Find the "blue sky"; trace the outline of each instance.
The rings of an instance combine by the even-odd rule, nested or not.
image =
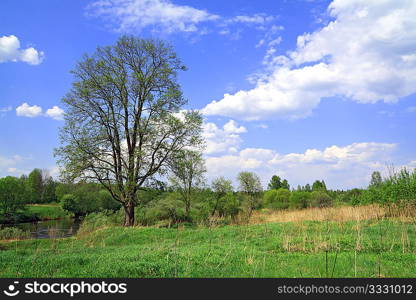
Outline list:
[[[233,179],[240,170],[257,172],[265,185],[273,173],[288,179],[292,186],[324,179],[331,188],[366,187],[371,171],[378,170],[386,174],[388,165],[416,167],[415,141],[416,109],[416,2],[403,0],[267,1],[234,0],[230,1],[175,0],[31,1],[2,0],[0,5],[0,176],[11,175],[17,176],[36,167],[49,169],[55,175],[59,174],[52,150],[59,145],[58,128],[64,124],[60,100],[70,88],[72,78],[69,72],[84,53],[91,53],[98,46],[113,44],[123,33],[146,37],[157,37],[171,42],[189,70],[179,75],[184,94],[190,100],[187,108],[200,109],[204,116],[204,135],[207,139],[206,160],[208,180],[220,175]]]

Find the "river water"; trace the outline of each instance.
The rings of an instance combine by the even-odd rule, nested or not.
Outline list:
[[[42,221],[30,223],[21,223],[6,225],[0,225],[4,227],[16,227],[25,231],[29,231],[32,238],[42,239],[53,238],[70,237],[76,233],[80,225],[81,221],[77,219],[67,218],[63,218],[64,219]]]

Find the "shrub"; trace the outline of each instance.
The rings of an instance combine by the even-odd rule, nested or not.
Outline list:
[[[290,191],[284,188],[279,188],[281,189],[276,190],[274,198],[273,198],[270,196],[273,201],[268,205],[269,208],[278,209],[287,209],[289,206]]]
[[[92,232],[100,228],[122,224],[122,219],[124,215],[121,210],[119,212],[105,211],[93,213],[89,214],[83,219],[77,234],[82,234]]]
[[[0,229],[0,240],[4,240],[19,239],[28,238],[30,235],[30,233],[26,231],[24,231],[18,228],[14,227],[6,227],[2,229]]]
[[[263,206],[266,207],[271,207],[274,202],[276,201],[276,197],[277,191],[276,189],[272,189],[265,192],[263,196]]]
[[[289,206],[292,208],[307,208],[310,204],[310,198],[311,194],[310,192],[300,191],[292,191],[290,195],[289,202]]]
[[[322,191],[315,191],[310,194],[311,202],[311,203],[313,207],[327,207],[332,205],[332,199],[326,192]]]

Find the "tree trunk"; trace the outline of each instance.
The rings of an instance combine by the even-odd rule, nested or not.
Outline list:
[[[128,202],[124,207],[125,213],[124,222],[123,226],[134,226],[135,217],[134,214],[134,203],[130,202]]]

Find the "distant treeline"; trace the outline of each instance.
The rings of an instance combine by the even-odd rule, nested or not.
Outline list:
[[[325,182],[321,180],[291,189],[287,180],[275,175],[271,178],[266,191],[262,188],[259,177],[254,172],[241,172],[238,176],[239,187],[236,192],[231,180],[220,177],[212,181],[210,186],[202,185],[184,188],[179,185],[170,185],[160,182],[156,185],[141,189],[137,195],[136,224],[147,225],[164,224],[168,226],[179,223],[198,223],[211,222],[214,218],[219,222],[230,222],[249,218],[254,210],[261,209],[299,209],[311,207],[324,207],[340,205],[355,205],[377,203],[388,205],[405,206],[416,205],[416,171],[402,170],[392,173],[384,179],[379,172],[373,172],[370,184],[367,189],[335,190],[327,189]],[[109,214],[116,212],[122,216],[121,204],[113,199],[110,193],[97,183],[80,182],[76,183],[63,183],[55,181],[46,170],[34,169],[28,176],[0,178],[0,215],[2,219],[7,220],[24,210],[26,204],[59,202],[64,209],[77,217],[86,215],[91,213],[103,211]]]

